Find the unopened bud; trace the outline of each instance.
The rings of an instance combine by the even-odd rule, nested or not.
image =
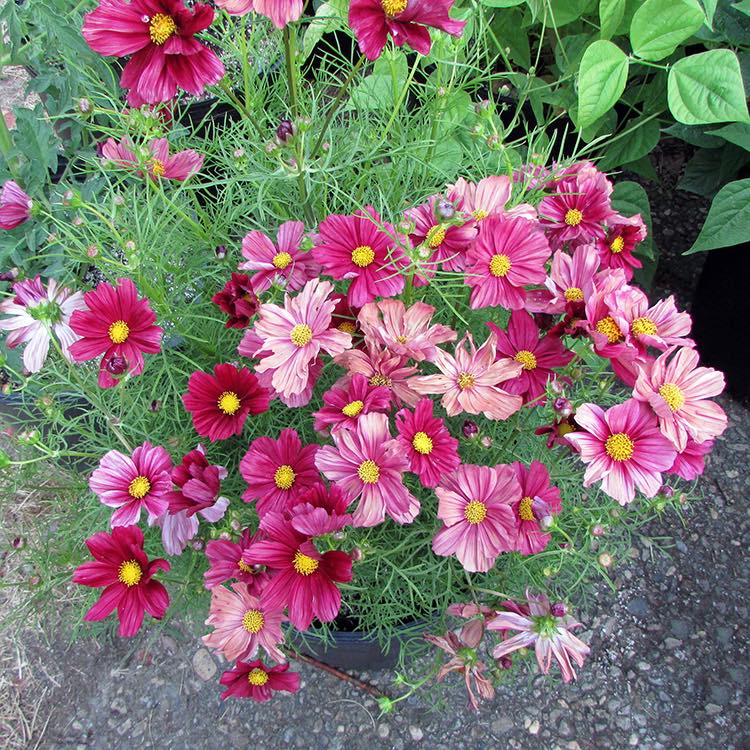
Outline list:
[[[125,373],[128,368],[128,361],[123,355],[114,355],[106,361],[105,368],[108,373],[114,376],[119,376]]]
[[[468,439],[472,439],[476,438],[479,432],[478,424],[472,420],[465,420],[462,429],[463,435]]]
[[[216,246],[214,251],[217,258],[220,259],[224,259],[227,253],[227,249],[225,245]]]
[[[598,557],[598,561],[601,566],[605,568],[608,568],[612,566],[614,561],[611,555],[606,552],[602,552]]]
[[[435,212],[438,218],[441,218],[446,220],[450,220],[454,218],[456,211],[454,204],[445,198],[441,198],[437,203]]]
[[[601,524],[596,523],[592,526],[590,530],[591,535],[595,537],[601,537],[605,535],[606,531],[605,527]]]
[[[291,139],[295,134],[295,126],[289,119],[282,119],[276,130],[276,135],[280,143],[285,143]]]
[[[559,416],[564,419],[570,417],[573,413],[573,407],[570,401],[562,396],[553,401],[553,407]]]
[[[490,448],[492,446],[493,442],[492,438],[489,436],[483,436],[480,440],[481,444],[486,448]]]
[[[564,617],[567,613],[567,608],[565,604],[561,602],[557,602],[551,605],[550,610],[551,614],[555,617]]]

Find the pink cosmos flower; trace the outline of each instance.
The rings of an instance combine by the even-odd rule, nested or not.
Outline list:
[[[507,357],[522,365],[522,369],[518,376],[505,382],[503,387],[507,392],[520,395],[526,403],[542,403],[549,377],[554,377],[554,368],[564,367],[573,359],[573,353],[566,349],[559,337],[549,334],[540,338],[541,333],[532,316],[522,310],[515,310],[511,314],[506,331],[491,323],[486,324],[497,337],[497,357]]]
[[[346,512],[349,505],[349,501],[339,487],[334,484],[327,488],[321,481],[299,495],[292,503],[289,513],[290,522],[295,531],[309,537],[315,537],[334,533],[353,523],[352,516]]]
[[[164,448],[144,441],[129,457],[116,450],[112,450],[103,456],[99,464],[90,477],[89,486],[103,504],[118,509],[112,514],[111,527],[132,525],[139,522],[142,507],[146,509],[150,516],[160,516],[166,511],[169,505],[168,495],[171,489],[171,458]]]
[[[144,353],[159,353],[163,329],[155,324],[156,317],[151,308],[147,299],[139,299],[136,287],[130,279],[122,278],[115,287],[105,282],[84,295],[85,309],[75,309],[70,319],[70,327],[81,338],[70,345],[69,351],[74,361],[79,362],[91,360],[101,355],[98,383],[101,388],[115,387],[118,382],[107,369],[109,363],[117,359],[124,360],[125,370],[132,376],[140,375],[144,368]]]
[[[571,255],[561,250],[556,251],[553,255],[550,274],[545,283],[550,295],[542,307],[526,307],[532,312],[543,312],[556,314],[568,311],[580,317],[587,302],[594,290],[594,279],[599,263],[598,255],[591,245],[579,245]]]
[[[251,286],[250,278],[246,275],[233,272],[222,290],[212,296],[211,301],[219,307],[228,317],[224,327],[241,329],[247,327],[257,312],[260,304],[259,300]]]
[[[399,444],[409,460],[410,471],[418,475],[423,485],[427,487],[435,487],[443,477],[455,470],[461,462],[458,453],[458,441],[451,436],[443,420],[433,416],[433,402],[425,397],[417,403],[414,412],[404,409],[400,410],[395,418]]]
[[[698,443],[689,437],[685,449],[676,456],[674,463],[667,473],[676,475],[687,481],[693,481],[703,474],[705,467],[705,456],[711,452],[714,444],[714,440],[708,440],[702,443]]]
[[[409,470],[408,460],[397,440],[391,438],[387,416],[379,413],[370,413],[360,418],[354,430],[342,429],[332,434],[335,445],[321,447],[316,456],[316,467],[329,479],[338,485],[350,501],[359,500],[357,508],[353,515],[354,525],[362,527],[374,526],[384,521],[386,513],[399,524],[411,523],[419,512],[420,503],[405,487],[402,480],[403,472]]]
[[[280,512],[286,510],[298,495],[320,480],[315,464],[316,445],[303,446],[296,431],[292,429],[283,429],[277,441],[265,436],[254,440],[240,462],[240,472],[248,487],[241,497],[246,502],[256,501],[256,510],[260,517],[271,511]]]
[[[512,467],[521,488],[522,497],[514,504],[513,509],[518,525],[514,549],[524,555],[530,555],[545,550],[552,536],[542,530],[541,524],[560,512],[561,508],[560,490],[555,486],[551,486],[549,473],[544,464],[538,461],[533,461],[528,468],[520,462],[513,462]]]
[[[258,597],[254,596],[243,582],[235,582],[229,587],[217,586],[212,591],[209,615],[204,624],[214,627],[214,631],[202,638],[203,643],[209,648],[221,654],[229,661],[255,657],[260,647],[264,649],[268,656],[278,662],[285,662],[286,658],[277,645],[285,640],[281,630],[281,623],[285,620],[282,609],[268,607],[263,594]]]
[[[662,482],[661,472],[668,470],[674,463],[676,452],[670,441],[660,433],[654,414],[646,404],[632,398],[605,411],[595,404],[584,404],[576,410],[575,421],[583,429],[566,435],[566,440],[577,449],[583,462],[587,464],[583,486],[588,487],[600,480],[603,491],[623,505],[633,502],[636,487],[647,497],[653,497],[659,492]]]
[[[234,579],[247,584],[249,592],[258,597],[268,578],[268,574],[259,566],[251,566],[242,561],[244,553],[254,542],[266,538],[262,532],[253,535],[250,529],[244,529],[237,543],[221,538],[209,541],[205,551],[210,567],[204,574],[204,582],[205,588],[210,590],[222,583]]]
[[[520,218],[489,217],[482,221],[478,237],[467,253],[465,283],[472,287],[471,298],[471,308],[502,306],[511,309],[521,309],[526,300],[525,285],[544,284],[546,277],[544,265],[550,255],[550,248],[544,235],[536,223]]]
[[[628,281],[632,280],[634,269],[642,267],[642,263],[633,254],[634,249],[647,237],[647,229],[639,214],[628,218],[614,212],[607,220],[607,233],[605,237],[599,237],[595,245],[598,255],[601,268],[622,269]]]
[[[140,628],[144,617],[144,610],[156,619],[162,619],[169,605],[169,596],[164,586],[152,578],[159,570],[170,571],[170,563],[163,559],[149,560],[143,549],[144,538],[141,529],[136,526],[116,526],[111,533],[98,532],[85,541],[94,561],[80,564],[73,574],[73,582],[93,588],[105,587],[99,599],[83,617],[86,622],[102,621],[116,609],[119,622],[118,635],[126,637],[134,636]]]
[[[122,71],[120,85],[129,90],[128,103],[135,107],[169,101],[175,97],[178,87],[196,96],[203,94],[204,86],[218,83],[225,74],[224,66],[214,52],[196,40],[194,35],[210,26],[214,18],[214,10],[206,4],[196,3],[189,10],[182,0],[99,0],[99,7],[85,16],[82,33],[91,48],[103,56],[132,56]]]
[[[249,13],[253,11],[253,0],[214,0],[216,7],[225,10],[228,14],[241,16]]]
[[[553,614],[548,598],[544,594],[534,595],[527,591],[528,612],[507,611],[501,612],[486,626],[491,630],[506,631],[517,631],[516,635],[506,639],[493,649],[493,657],[498,660],[519,649],[534,646],[540,671],[544,674],[548,674],[553,656],[560,668],[564,682],[569,682],[577,677],[570,660],[571,659],[581,668],[590,648],[570,631],[582,626],[569,615],[558,617]]]
[[[471,214],[476,221],[481,221],[489,216],[503,216],[525,218],[534,222],[537,217],[536,210],[529,204],[520,204],[510,209],[505,209],[506,204],[510,201],[512,193],[512,184],[508,177],[504,176],[490,176],[482,179],[477,183],[465,180],[462,176],[458,178],[455,184],[448,185],[449,199],[457,201],[459,210]]]
[[[79,338],[70,326],[71,315],[77,310],[85,309],[83,294],[59,286],[53,278],[48,281],[46,290],[39,276],[34,278],[14,283],[12,288],[15,296],[4,300],[0,304],[0,312],[12,317],[0,319],[0,330],[10,331],[6,339],[6,345],[13,349],[21,343],[26,343],[23,358],[25,368],[31,373],[40,371],[48,355],[50,341],[53,334],[58,338],[63,355],[71,362],[70,346]]]
[[[222,518],[229,502],[226,498],[220,497],[221,483],[229,474],[223,466],[209,464],[205,454],[205,448],[199,444],[197,448],[184,455],[181,463],[173,467],[171,475],[172,481],[179,489],[171,491],[168,495],[170,513],[185,511],[189,518],[200,512],[208,522],[216,522]]]
[[[510,394],[498,385],[518,376],[523,366],[514,360],[504,359],[496,362],[496,337],[492,332],[477,351],[471,334],[467,332],[464,337],[457,345],[454,357],[438,348],[434,363],[442,374],[412,377],[408,382],[413,390],[421,394],[444,394],[441,402],[449,417],[460,413],[483,414],[491,419],[505,420],[522,406],[521,396]]]
[[[242,254],[247,260],[239,265],[240,270],[254,271],[251,282],[256,293],[260,294],[270,288],[275,283],[290,292],[298,291],[310,280],[317,277],[320,271],[320,266],[315,260],[312,253],[302,251],[301,246],[304,233],[304,223],[299,221],[288,221],[281,224],[278,230],[276,244],[265,234],[256,230],[249,232],[244,238],[242,244]]]
[[[130,171],[134,171],[140,178],[144,176],[143,168],[150,180],[157,181],[161,178],[183,181],[196,174],[200,169],[204,160],[203,156],[190,149],[185,150],[169,155],[169,140],[162,138],[153,140],[144,148],[142,156],[137,155],[134,147],[127,138],[118,143],[114,138],[110,138],[102,145],[102,158],[110,161],[120,167]]]
[[[295,693],[300,689],[300,675],[295,672],[288,672],[289,663],[281,664],[271,667],[266,666],[259,660],[248,662],[238,661],[232,669],[224,672],[220,678],[219,683],[227,688],[221,695],[221,699],[225,700],[230,697],[245,698],[260,702],[265,702],[271,700],[273,692],[280,691]]]
[[[332,327],[332,313],[336,303],[329,297],[334,288],[330,282],[314,279],[307,282],[300,294],[294,297],[285,294],[284,307],[268,303],[261,305],[258,320],[255,325],[255,331],[263,342],[263,350],[270,353],[261,358],[256,368],[257,373],[273,371],[272,383],[274,388],[283,394],[290,395],[303,393],[309,384],[309,368],[322,349],[333,357],[352,347],[351,335]]]
[[[369,303],[363,306],[358,317],[359,324],[368,342],[374,342],[386,348],[394,354],[420,361],[426,360],[431,361],[435,358],[437,344],[456,340],[456,332],[447,326],[431,323],[435,308],[422,302],[415,302],[407,309],[401,300],[388,299],[375,303]]]
[[[284,28],[288,23],[299,20],[302,14],[304,4],[303,0],[253,0],[254,11],[269,18],[277,28]]]
[[[188,516],[184,510],[173,514],[166,510],[161,516],[148,516],[148,525],[161,527],[162,534],[162,545],[167,554],[177,556],[181,555],[189,541],[195,537],[199,529],[199,524],[197,516]]]
[[[288,607],[289,620],[295,628],[306,631],[315,616],[322,622],[332,622],[338,614],[341,603],[341,594],[336,584],[349,582],[352,578],[351,557],[343,551],[331,550],[321,554],[307,537],[296,532],[280,513],[269,513],[262,519],[261,527],[268,537],[267,541],[257,541],[245,552],[243,559],[246,564],[262,564],[272,571],[271,578],[264,590],[264,601],[268,607],[274,609]]]
[[[516,526],[512,505],[521,498],[521,488],[511,467],[503,464],[494,467],[470,465],[461,465],[455,472],[445,477],[435,490],[439,502],[437,515],[445,524],[433,539],[432,548],[436,555],[447,556],[454,554],[466,570],[472,572],[486,572],[491,569],[500,553],[514,550]]]
[[[380,217],[370,205],[364,211],[358,211],[351,215],[330,215],[320,224],[315,246],[312,251],[315,260],[321,264],[326,274],[335,279],[352,279],[347,295],[350,305],[359,307],[379,297],[394,297],[404,290],[404,276],[399,272],[410,263],[394,239],[398,236],[391,224],[382,224]]]
[[[0,228],[6,230],[10,230],[22,224],[29,219],[33,203],[31,199],[19,186],[14,180],[7,180],[3,185],[0,195]]]
[[[675,351],[671,350],[658,357],[648,371],[641,370],[636,382],[633,394],[636,399],[648,403],[656,414],[661,431],[672,443],[679,452],[685,451],[689,437],[699,444],[720,436],[727,428],[727,416],[719,405],[709,399],[720,394],[724,388],[724,375],[713,368],[698,367],[699,355],[694,349],[682,348]]]
[[[315,419],[314,429],[319,432],[328,430],[335,431],[343,426],[350,429],[355,427],[358,419],[362,416],[371,412],[388,412],[391,404],[391,395],[389,389],[383,386],[371,386],[365,376],[360,373],[354,373],[350,379],[342,384],[334,386],[323,394],[324,406],[312,415]]]
[[[349,11],[349,23],[358,41],[360,50],[370,61],[380,57],[390,33],[395,45],[400,46],[406,43],[417,52],[427,56],[432,48],[429,27],[436,28],[454,36],[460,36],[465,25],[465,21],[452,20],[449,15],[454,0],[352,0]]]

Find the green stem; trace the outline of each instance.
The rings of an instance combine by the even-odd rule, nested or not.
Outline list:
[[[290,102],[290,106],[293,120],[297,118],[299,113],[298,104],[297,81],[297,68],[295,58],[295,33],[291,25],[284,26],[283,35],[287,76],[289,88]]]
[[[376,149],[380,147],[385,140],[398,115],[401,107],[407,95],[416,72],[417,68],[422,56],[418,52],[412,66],[406,82],[395,105],[390,118],[377,144]]]
[[[253,127],[262,140],[265,135],[259,124],[255,120],[249,108],[239,100],[226,79],[222,79],[217,86],[224,92],[234,107]]]

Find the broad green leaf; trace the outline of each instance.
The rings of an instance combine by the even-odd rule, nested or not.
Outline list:
[[[690,126],[679,123],[675,123],[663,131],[681,140],[694,146],[713,149],[723,147],[724,141],[710,132],[706,132],[702,126]]]
[[[723,185],[736,177],[737,173],[750,159],[750,153],[730,143],[725,143],[721,149],[699,149],[687,163],[684,174],[678,184],[679,189],[706,197],[713,197]]]
[[[307,59],[315,46],[320,40],[324,34],[335,30],[345,25],[348,5],[347,0],[329,0],[320,5],[316,12],[315,17],[306,28],[303,39],[302,50],[302,62]]]
[[[408,71],[407,61],[403,53],[399,50],[385,52],[375,63],[372,74],[366,77],[352,89],[350,100],[343,109],[356,109],[360,111],[381,109],[385,110],[393,108],[406,82]]]
[[[750,15],[750,0],[741,0],[740,2],[733,4],[733,8],[742,13],[746,15]]]
[[[711,131],[711,136],[718,136],[750,152],[750,124],[744,123],[732,123],[722,127]]]
[[[591,124],[613,107],[624,91],[628,73],[628,61],[626,55],[618,46],[607,40],[598,40],[589,46],[583,56],[579,70],[578,87],[578,128],[584,128]]]
[[[517,9],[511,9],[501,13],[495,13],[491,23],[491,28],[498,42],[503,48],[510,50],[509,56],[514,63],[524,70],[528,70],[531,66],[529,36],[522,26],[522,12]]]
[[[629,181],[625,181],[615,184],[611,197],[611,202],[614,209],[624,215],[629,217],[639,213],[647,227],[648,231],[646,239],[638,246],[636,254],[649,258],[653,258],[652,220],[648,195],[642,186],[635,182]]]
[[[600,37],[603,39],[609,39],[616,34],[618,28],[624,16],[626,8],[626,0],[600,0],[599,5],[600,31]]]
[[[693,245],[685,254],[686,255],[718,248],[733,246],[747,241],[750,234],[750,179],[743,179],[726,184],[714,198],[705,223],[698,237]]]
[[[636,174],[644,178],[655,182],[659,182],[659,177],[651,161],[647,155],[635,161],[626,163],[622,165],[622,169]]]
[[[696,5],[686,0],[647,0],[638,8],[631,21],[630,38],[634,54],[642,59],[650,61],[658,61],[672,54],[680,43],[692,36],[703,24],[705,19],[703,11]]]
[[[705,12],[707,25],[710,29],[713,29],[713,21],[717,6],[717,0],[703,0],[703,7]]]
[[[605,172],[628,162],[636,161],[651,152],[658,142],[660,137],[660,128],[656,119],[640,116],[627,122],[622,129],[626,134],[608,144],[604,155],[599,165]]]
[[[717,49],[689,56],[677,61],[669,71],[668,82],[668,96],[669,108],[677,121],[687,125],[727,122],[750,122],[739,63],[735,53],[727,49]]]

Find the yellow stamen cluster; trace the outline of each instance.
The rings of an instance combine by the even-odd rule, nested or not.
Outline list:
[[[514,357],[514,361],[521,363],[524,370],[534,370],[537,366],[537,359],[533,352],[526,350],[519,350]]]
[[[232,391],[225,391],[220,396],[217,403],[219,410],[226,415],[231,416],[235,414],[240,408],[241,402],[237,394]]]
[[[352,261],[357,267],[364,268],[372,264],[375,258],[375,253],[372,247],[368,245],[356,247],[352,252]]]
[[[377,373],[369,379],[369,384],[372,386],[377,386],[392,387],[392,380],[388,377],[379,373]]]
[[[293,560],[293,566],[296,572],[304,576],[312,575],[319,568],[319,561],[297,550]]]
[[[478,209],[474,211],[473,210],[472,215],[475,219],[475,220],[480,221],[484,219],[488,216],[488,212],[482,209]]]
[[[598,321],[595,327],[597,332],[606,336],[609,344],[613,344],[618,343],[623,337],[622,332],[612,317],[608,316]]]
[[[290,335],[290,339],[296,346],[301,348],[310,342],[313,337],[312,329],[306,324],[297,324],[292,329]]]
[[[151,173],[156,177],[160,177],[164,175],[165,171],[165,165],[161,160],[157,159],[153,159],[151,162]]]
[[[134,560],[130,560],[122,563],[119,568],[118,573],[118,580],[129,588],[138,584],[142,577],[142,570],[140,564]]]
[[[631,324],[631,333],[636,336],[645,335],[656,335],[658,331],[656,324],[649,318],[645,317],[641,317],[634,320]]]
[[[476,381],[475,377],[469,373],[464,372],[460,373],[457,379],[457,384],[461,390],[465,390],[469,388],[473,387]]]
[[[485,519],[487,515],[487,507],[483,502],[476,500],[472,500],[464,507],[464,517],[469,523],[474,525],[482,523]]]
[[[245,612],[242,622],[242,625],[245,631],[252,634],[258,633],[263,629],[265,622],[263,614],[258,610],[252,609]]]
[[[625,249],[625,244],[624,240],[622,236],[618,236],[612,241],[610,245],[610,249],[612,253],[617,254],[621,253]]]
[[[431,249],[437,249],[445,240],[447,231],[442,225],[435,225],[427,233],[425,241]]]
[[[583,213],[578,209],[573,208],[568,210],[567,211],[564,218],[564,222],[569,226],[573,227],[577,226],[581,224],[583,220]]]
[[[248,681],[250,685],[259,687],[263,686],[267,683],[269,678],[267,673],[262,669],[257,667],[248,672]]]
[[[140,474],[131,481],[128,487],[128,492],[130,496],[136,499],[141,499],[147,495],[151,488],[151,484],[148,478]]]
[[[381,0],[381,5],[387,16],[392,17],[402,13],[406,8],[408,4],[408,0]]]
[[[245,573],[252,573],[252,568],[248,565],[241,559],[239,559],[237,563],[237,566],[240,570],[241,571]]]
[[[424,431],[420,431],[414,434],[412,442],[413,448],[419,453],[423,455],[429,455],[433,449],[433,442],[430,436],[428,436]]]
[[[519,504],[518,513],[521,520],[526,521],[535,521],[535,516],[532,508],[533,500],[531,497],[527,496],[522,498],[521,502]]]
[[[118,320],[109,325],[108,333],[110,340],[115,344],[121,344],[126,341],[130,333],[128,324],[122,320]]]
[[[677,411],[684,405],[685,400],[685,396],[682,390],[676,385],[672,383],[664,383],[659,389],[659,393],[673,413]]]
[[[286,464],[278,467],[274,475],[274,483],[278,489],[289,490],[294,484],[297,475],[291,466]]]
[[[149,25],[149,35],[152,42],[158,45],[163,45],[177,30],[176,24],[174,20],[171,16],[162,13],[158,13],[151,17]]]
[[[632,456],[634,452],[634,443],[627,434],[622,432],[610,435],[605,442],[605,451],[612,459],[619,462],[629,460]]]
[[[570,287],[564,291],[564,295],[565,299],[570,302],[583,301],[584,295],[582,289],[577,287]]]
[[[338,330],[353,335],[356,331],[356,324],[350,321],[344,321],[338,325]]]
[[[362,411],[364,407],[364,403],[360,400],[355,400],[346,405],[342,409],[342,413],[346,416],[350,418],[354,418],[358,416]]]
[[[407,343],[408,343],[408,337],[404,335],[400,335],[396,337],[396,341],[401,344],[403,345]]]
[[[510,258],[504,254],[496,254],[492,256],[489,265],[489,270],[492,275],[497,278],[505,277],[511,269],[512,265]]]
[[[282,270],[286,269],[293,261],[292,257],[289,252],[281,251],[273,256],[272,263],[276,269]]]
[[[358,475],[361,481],[365,484],[376,484],[380,478],[380,470],[378,465],[372,460],[368,459],[361,463],[358,469]]]

